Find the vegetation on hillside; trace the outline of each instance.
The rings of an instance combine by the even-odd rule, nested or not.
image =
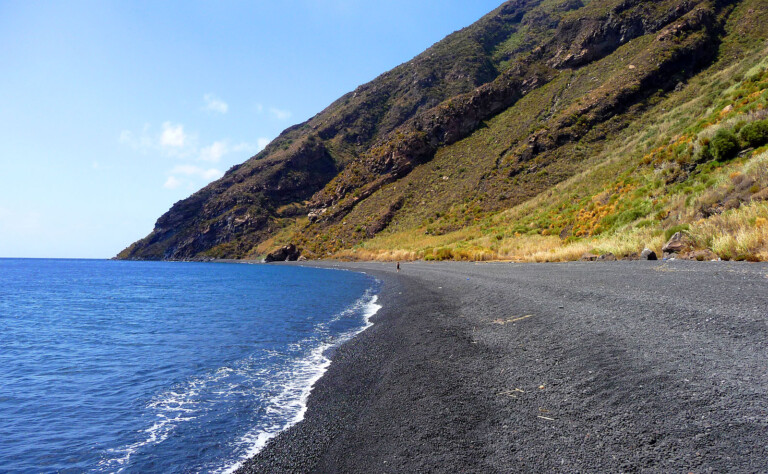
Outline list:
[[[768,49],[723,69],[717,65],[668,99],[657,104],[643,120],[631,126],[604,148],[582,172],[518,206],[499,212],[477,213],[458,230],[444,234],[435,230],[465,214],[469,206],[458,206],[425,221],[419,228],[385,233],[341,254],[345,257],[371,259],[435,259],[557,261],[578,259],[585,253],[612,253],[619,257],[630,257],[647,246],[661,255],[661,247],[675,231],[685,231],[700,249],[711,249],[719,258],[756,261],[768,259],[768,136],[764,132],[768,123]]]
[[[562,261],[581,258],[585,253],[631,257],[646,247],[659,251],[672,232],[683,231],[697,249],[709,249],[722,259],[768,260],[768,20],[768,5],[759,0],[725,1],[554,0],[520,1],[507,2],[474,25],[446,38],[418,57],[345,96],[310,121],[287,130],[263,152],[161,216],[152,234],[120,254],[119,258],[257,258],[284,244],[295,243],[308,258],[336,257],[358,259],[492,260]]]

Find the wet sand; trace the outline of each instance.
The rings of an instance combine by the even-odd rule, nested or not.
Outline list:
[[[381,309],[373,319],[375,325],[334,352],[331,367],[315,386],[304,421],[274,438],[241,472],[605,472],[644,471],[653,472],[768,471],[768,265],[688,262],[625,262],[546,264],[407,263],[398,274],[393,263],[312,263],[316,265],[364,271],[382,280]]]

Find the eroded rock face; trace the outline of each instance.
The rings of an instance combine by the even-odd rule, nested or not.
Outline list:
[[[558,72],[544,66],[534,67],[521,63],[512,67],[494,81],[479,87],[471,92],[457,96],[449,101],[419,113],[376,143],[371,150],[349,165],[322,190],[314,195],[310,201],[310,220],[314,222],[320,220],[331,221],[348,212],[358,203],[386,185],[408,174],[419,164],[430,160],[439,147],[452,144],[474,132],[482,121],[490,118],[509,107],[531,91],[551,80]]]
[[[301,256],[300,252],[294,244],[289,244],[269,254],[265,258],[266,263],[282,261],[295,261],[299,260]]]

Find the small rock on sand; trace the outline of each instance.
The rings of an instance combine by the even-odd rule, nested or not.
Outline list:
[[[656,254],[653,250],[646,248],[640,253],[641,260],[649,260],[654,261],[658,260],[658,258]]]

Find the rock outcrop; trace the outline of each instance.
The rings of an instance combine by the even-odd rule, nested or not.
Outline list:
[[[265,263],[277,262],[292,261],[298,261],[301,257],[301,253],[294,244],[289,244],[268,254],[264,259]]]
[[[678,254],[689,252],[693,250],[693,244],[690,238],[682,232],[676,232],[662,248],[663,258],[668,258],[677,257]]]

